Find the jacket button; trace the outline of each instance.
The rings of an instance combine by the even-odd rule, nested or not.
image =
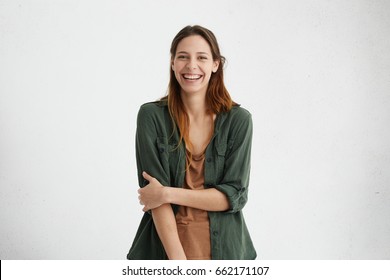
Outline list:
[[[162,153],[166,150],[164,148],[160,148],[160,153]]]
[[[209,162],[209,164],[212,160],[212,158],[207,158],[207,162]]]
[[[218,231],[213,231],[213,235],[215,236],[218,236]]]

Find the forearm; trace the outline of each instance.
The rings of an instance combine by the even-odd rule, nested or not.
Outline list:
[[[166,197],[166,201],[169,203],[200,209],[208,211],[227,211],[230,207],[229,202],[225,194],[214,188],[205,189],[201,190],[194,190],[179,188],[169,187],[165,187],[164,189]]]
[[[170,260],[182,260],[186,258],[183,248],[178,235],[176,221],[172,208],[170,204],[164,204],[159,207],[152,210],[152,214],[154,223],[156,227],[157,232],[163,244],[165,250]]]

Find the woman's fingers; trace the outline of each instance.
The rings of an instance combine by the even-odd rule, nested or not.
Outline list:
[[[144,178],[145,179],[150,182],[151,182],[152,179],[155,179],[146,172],[144,171],[143,170],[142,174]]]
[[[144,205],[143,211],[145,212],[160,206],[162,202],[161,201],[161,192],[160,188],[162,188],[162,186],[158,181],[158,180],[147,173],[147,172],[143,171],[142,174],[143,177],[147,182],[148,180],[148,184],[142,188],[138,189],[138,194],[139,194],[138,198],[141,205]]]
[[[141,199],[141,196],[138,196],[139,201],[140,205],[144,205],[144,204]]]

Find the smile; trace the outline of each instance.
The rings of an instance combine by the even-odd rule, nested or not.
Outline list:
[[[184,74],[182,75],[184,79],[189,80],[199,80],[202,76],[203,75],[193,74]]]

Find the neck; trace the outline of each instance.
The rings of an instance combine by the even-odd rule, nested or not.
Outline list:
[[[181,95],[182,101],[184,105],[186,111],[190,119],[197,119],[205,116],[208,115],[205,94],[187,94],[182,92]]]

